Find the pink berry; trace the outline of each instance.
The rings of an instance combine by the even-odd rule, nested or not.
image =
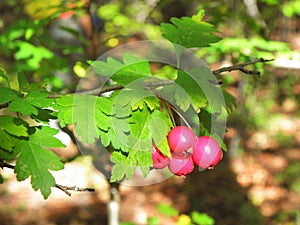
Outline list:
[[[152,154],[153,168],[157,169],[161,169],[166,167],[169,163],[170,159],[166,156],[162,154],[154,143],[152,143]]]
[[[179,153],[174,152],[172,155],[172,159],[170,161],[169,166],[168,166],[170,171],[174,174],[179,176],[183,176],[188,174],[192,172],[194,168],[194,164],[191,154]]]
[[[193,131],[189,128],[185,126],[177,126],[170,131],[168,135],[168,143],[170,147],[171,151],[182,153],[185,152],[192,153],[193,146],[194,146],[197,140],[197,138]]]
[[[219,144],[212,138],[207,136],[202,136],[200,137],[199,137],[194,147],[193,153],[192,157],[194,162],[202,169],[212,168],[216,165],[218,164],[222,157],[222,151]]]

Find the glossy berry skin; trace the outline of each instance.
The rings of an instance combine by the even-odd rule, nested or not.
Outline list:
[[[158,169],[162,169],[169,165],[170,159],[168,157],[162,154],[154,143],[152,145],[152,154],[153,168]]]
[[[186,152],[191,153],[194,146],[197,140],[197,138],[194,132],[189,128],[185,126],[177,126],[170,131],[168,135],[168,143],[170,147],[171,151],[182,153]]]
[[[194,162],[202,169],[212,168],[216,165],[218,164],[222,157],[222,151],[219,144],[212,138],[207,136],[203,136],[199,137],[194,147],[192,157]]]
[[[174,152],[172,155],[172,159],[171,159],[168,167],[171,172],[176,175],[180,176],[184,176],[192,172],[194,168],[194,164],[191,154],[179,153]]]

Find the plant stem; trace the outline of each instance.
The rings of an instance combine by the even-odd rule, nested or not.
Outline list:
[[[171,107],[173,111],[183,120],[187,127],[190,127],[188,128],[192,129],[190,125],[180,112],[172,105],[170,104],[166,101],[166,104],[169,110],[170,111],[172,110],[170,109]],[[171,115],[172,122],[175,126],[176,124],[173,116],[172,113],[171,111],[170,113],[172,116]]]

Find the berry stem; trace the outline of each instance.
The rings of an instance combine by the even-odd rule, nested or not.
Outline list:
[[[170,112],[172,109],[184,122],[189,129],[190,127],[191,131],[192,129],[190,125],[180,112],[172,105],[167,102],[166,103],[167,106]],[[174,123],[175,124],[174,118],[171,112],[170,113],[172,116]]]

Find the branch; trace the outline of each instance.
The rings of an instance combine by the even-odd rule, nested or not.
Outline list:
[[[3,103],[5,104],[0,104],[0,109],[5,108],[6,108],[10,105],[7,103]]]
[[[71,94],[81,95],[85,95],[87,94],[100,96],[101,94],[106,93],[112,91],[120,90],[124,88],[122,85],[118,84],[116,84],[109,86],[105,87],[101,87],[90,90],[79,92],[73,93]],[[174,81],[172,80],[159,80],[161,81],[151,82],[145,82],[144,85],[145,89],[149,90],[154,89],[161,86],[169,85],[174,84]],[[61,96],[59,95],[52,95],[48,97],[51,98],[58,98]]]
[[[224,72],[230,72],[234,70],[239,70],[244,73],[247,74],[251,75],[255,75],[259,76],[261,75],[259,71],[255,70],[251,70],[245,69],[246,66],[251,65],[252,65],[259,62],[263,63],[272,61],[275,59],[268,60],[261,58],[260,58],[253,61],[248,62],[235,65],[227,67],[225,67],[212,71],[214,75],[216,75],[220,74]]]
[[[230,72],[235,70],[239,70],[244,73],[247,74],[260,76],[260,72],[256,70],[251,70],[245,69],[246,66],[255,64],[259,62],[263,63],[272,61],[275,59],[268,60],[262,59],[264,58],[260,58],[253,61],[248,62],[235,65],[227,67],[225,67],[212,71],[213,74],[216,75],[220,74],[224,72]],[[124,88],[124,87],[118,84],[115,84],[110,86],[104,87],[100,87],[95,89],[79,92],[73,93],[71,94],[83,95],[87,94],[94,95],[99,95],[112,91],[120,90]],[[170,85],[174,84],[174,80],[159,80],[161,81],[151,82],[145,82],[144,85],[145,89],[154,89],[161,86]],[[58,98],[61,96],[59,95],[51,95],[50,98]],[[221,83],[212,82],[217,85]]]
[[[64,192],[69,196],[71,196],[71,193],[69,191],[86,192],[93,192],[96,190],[93,188],[82,188],[75,186],[73,186],[71,187],[58,184],[55,184],[55,187]],[[15,167],[14,165],[10,164],[7,163],[2,160],[4,159],[0,159],[0,168],[2,168],[2,169],[6,167],[7,168],[14,169]]]

